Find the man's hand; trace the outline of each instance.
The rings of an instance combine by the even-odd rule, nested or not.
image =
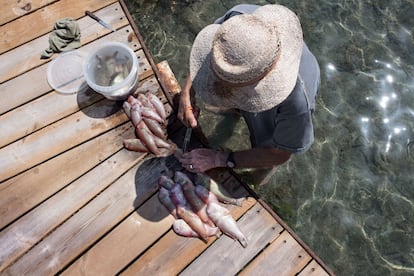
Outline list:
[[[178,118],[185,126],[194,128],[197,127],[197,122],[196,117],[199,113],[199,109],[196,107],[194,99],[194,94],[193,96],[192,98],[191,92],[191,81],[190,77],[188,77],[185,84],[180,96],[179,103],[178,114]],[[193,102],[192,104],[192,99],[193,98]]]
[[[196,115],[199,113],[199,109],[196,107],[192,108],[191,104],[184,103],[181,103],[181,99],[178,111],[178,117],[181,122],[187,127],[195,128],[198,124],[196,119]]]
[[[191,172],[204,172],[213,168],[220,167],[225,167],[226,165],[227,153],[210,149],[201,148],[199,149],[195,149],[190,152],[185,153],[180,155],[179,153],[176,157],[181,163],[184,168]]]

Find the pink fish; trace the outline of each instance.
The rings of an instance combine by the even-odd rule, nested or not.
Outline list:
[[[171,144],[166,141],[162,139],[157,136],[153,135],[153,138],[157,146],[157,147],[161,148],[172,149],[170,150],[175,149],[176,145],[173,143],[171,143]]]
[[[146,124],[153,134],[162,139],[166,139],[166,135],[165,131],[159,122],[151,118],[147,117],[143,117],[143,119]]]
[[[175,184],[173,180],[169,177],[165,175],[161,175],[159,178],[158,183],[160,188],[163,187],[167,189],[167,190],[171,190],[174,186]]]
[[[123,101],[123,109],[128,118],[131,119],[131,104],[129,102],[125,101],[124,103]]]
[[[131,120],[133,124],[135,127],[140,123],[142,119],[141,114],[141,109],[138,104],[133,104],[131,107],[130,112]]]
[[[208,189],[201,185],[196,185],[195,187],[195,191],[198,196],[207,204],[211,201],[218,201],[217,197],[211,192]]]
[[[176,207],[174,203],[172,201],[169,195],[169,191],[165,188],[162,185],[159,190],[159,192],[158,196],[159,200],[166,208],[170,213],[172,215],[176,218],[178,218]]]
[[[143,121],[142,121],[137,124],[136,129],[137,136],[139,137],[141,141],[149,150],[149,151],[158,156],[160,155],[160,151],[157,146],[154,140],[153,135]]]
[[[186,182],[191,182],[189,183],[193,184],[191,179],[190,179],[188,175],[180,171],[176,171],[174,174],[174,181],[180,184],[182,184]]]
[[[134,138],[132,139],[125,139],[123,142],[124,147],[129,150],[133,151],[142,152],[149,152],[148,148],[141,142],[141,140]]]
[[[209,232],[207,229],[207,224],[203,223],[199,216],[192,211],[191,208],[185,206],[179,205],[177,207],[177,212],[178,216],[182,219],[199,235],[202,240],[206,241],[209,236]]]
[[[142,104],[138,99],[131,95],[129,95],[127,99],[127,101],[131,106],[135,104],[142,105]]]
[[[195,237],[199,238],[200,237],[197,232],[196,232],[182,219],[178,219],[174,221],[173,225],[173,229],[175,233],[181,236],[188,237]]]
[[[159,98],[153,94],[149,92],[145,94],[149,100],[158,114],[160,115],[163,120],[166,120],[166,112],[163,104]]]
[[[241,231],[236,222],[227,209],[219,204],[217,200],[210,200],[207,206],[207,213],[212,221],[217,225],[222,232],[234,239],[239,241],[242,246],[246,248],[248,241],[244,234]]]
[[[209,217],[206,210],[207,206],[205,202],[196,194],[194,185],[191,181],[185,174],[180,172],[176,172],[175,175],[174,179],[176,183],[179,183],[182,187],[183,192],[185,197],[189,203],[192,209],[200,218],[203,222],[208,224],[209,225],[213,226],[214,224]]]
[[[196,237],[200,238],[200,235],[195,231],[182,219],[177,219],[173,224],[173,231],[179,235],[187,237]],[[216,227],[212,227],[207,225],[204,225],[206,234],[208,236],[218,236],[218,231],[220,230]]]
[[[137,97],[137,99],[141,102],[143,106],[148,108],[153,109],[153,106],[149,100],[144,94],[140,93]]]
[[[152,109],[144,106],[143,108],[142,106],[141,112],[142,116],[153,119],[154,120],[162,124],[166,123],[165,122],[165,120],[164,120]]]

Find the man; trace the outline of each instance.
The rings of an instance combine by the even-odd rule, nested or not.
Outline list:
[[[249,130],[252,149],[233,152],[218,151],[210,149],[195,149],[178,157],[184,168],[192,172],[203,172],[215,167],[252,168],[266,172],[289,160],[292,154],[304,152],[310,148],[314,138],[311,116],[315,106],[315,98],[319,87],[320,73],[318,63],[303,41],[302,31],[299,20],[293,12],[281,5],[268,5],[260,7],[255,5],[238,5],[230,10],[213,24],[206,26],[197,36],[193,44],[190,55],[190,74],[181,94],[178,117],[186,126],[197,127],[197,121],[192,111],[190,90],[195,92],[205,103],[222,108],[230,108],[239,110],[244,118]]]

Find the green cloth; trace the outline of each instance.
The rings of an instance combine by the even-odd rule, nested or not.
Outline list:
[[[59,19],[55,24],[52,32],[49,37],[49,48],[45,49],[41,54],[41,58],[44,59],[49,58],[55,53],[72,50],[81,47],[80,39],[81,35],[79,25],[74,19],[70,18]]]

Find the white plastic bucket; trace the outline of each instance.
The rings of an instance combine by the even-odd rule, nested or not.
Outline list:
[[[97,49],[89,53],[84,64],[84,76],[86,81],[90,88],[111,100],[124,100],[131,94],[138,84],[138,61],[134,52],[125,44],[117,42],[107,42]]]

